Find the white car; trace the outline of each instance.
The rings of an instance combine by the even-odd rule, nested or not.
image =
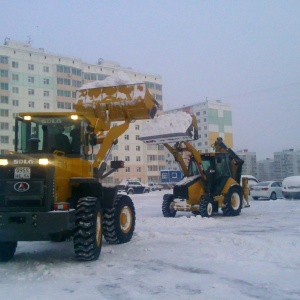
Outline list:
[[[256,200],[259,198],[267,198],[272,200],[276,200],[278,198],[282,198],[282,183],[279,181],[263,181],[251,187],[250,192],[251,190],[251,195],[254,200]]]
[[[291,199],[300,199],[300,176],[292,176],[284,179],[282,183],[282,193],[284,197],[284,198]]]

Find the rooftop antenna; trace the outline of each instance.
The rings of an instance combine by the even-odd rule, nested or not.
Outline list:
[[[32,40],[30,34],[28,37],[27,35],[28,40],[28,44],[31,45]]]

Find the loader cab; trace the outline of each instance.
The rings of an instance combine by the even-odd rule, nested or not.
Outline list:
[[[203,171],[206,176],[207,185],[210,193],[214,195],[220,194],[222,190],[228,179],[228,178],[232,177],[229,159],[227,153],[212,153],[210,154],[203,154],[201,155]]]
[[[70,116],[60,116],[52,115],[50,116],[33,115],[29,116],[21,116],[16,118],[15,133],[15,151],[19,153],[26,153],[30,154],[35,153],[53,153],[58,150],[66,155],[75,155],[80,156],[84,154],[84,146],[83,139],[85,131],[88,125],[84,120],[80,119],[73,120]]]

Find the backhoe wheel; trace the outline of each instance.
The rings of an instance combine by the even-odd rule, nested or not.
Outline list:
[[[105,209],[104,215],[103,230],[104,237],[107,242],[111,244],[120,244],[128,242],[131,240],[135,227],[135,210],[134,205],[130,197],[123,195],[117,195],[115,199],[114,206],[112,209]]]
[[[0,262],[6,262],[12,259],[15,253],[17,246],[17,242],[0,242]]]
[[[213,212],[213,208],[214,204],[213,201],[209,195],[202,195],[200,201],[199,206],[199,210],[201,217],[208,217],[208,218],[212,216]]]
[[[101,251],[102,243],[102,213],[101,206],[97,198],[91,197],[85,197],[79,199],[77,205],[75,216],[74,248],[76,258],[83,261],[89,261],[98,259]]]
[[[175,217],[176,213],[176,210],[174,208],[173,195],[171,194],[165,194],[163,198],[162,208],[163,216],[168,218],[171,217]]]
[[[231,188],[230,188],[228,192],[225,197],[222,209],[224,215],[227,216],[236,216],[240,214],[242,208],[243,202],[243,198],[241,189],[235,186]]]

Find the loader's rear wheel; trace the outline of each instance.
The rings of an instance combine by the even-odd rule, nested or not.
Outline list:
[[[113,244],[119,244],[129,242],[132,238],[135,227],[135,209],[131,198],[125,195],[119,195],[115,198],[114,207],[111,209],[105,209],[104,215],[103,230],[104,237],[107,242]]]
[[[213,209],[214,205],[213,200],[207,195],[203,195],[200,200],[199,209],[201,217],[211,217],[213,213]]]
[[[241,189],[235,186],[231,188],[230,188],[228,192],[225,197],[222,209],[224,215],[227,216],[236,216],[240,214],[242,208],[243,202],[243,198]]]
[[[176,210],[174,208],[173,195],[171,194],[165,194],[163,198],[162,208],[163,216],[168,218],[171,217],[175,217],[176,213]]]
[[[17,242],[0,242],[0,262],[6,262],[13,258],[14,255],[17,247]]]
[[[75,253],[76,258],[80,260],[86,261],[97,260],[100,254],[102,245],[102,211],[101,206],[97,198],[91,197],[85,197],[79,199],[77,205],[75,217],[74,247]]]

